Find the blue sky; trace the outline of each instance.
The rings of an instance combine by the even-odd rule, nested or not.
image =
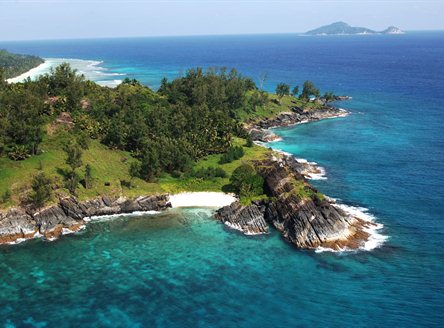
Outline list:
[[[301,32],[336,21],[345,21],[352,25],[363,26],[378,30],[382,30],[390,25],[395,25],[407,30],[444,29],[444,0],[405,1],[397,0],[386,1],[376,0],[344,0],[340,1],[330,0],[277,0],[273,1],[257,0],[194,0],[157,0],[112,0],[0,0],[0,40],[14,40],[141,36],[235,34],[266,33],[282,33]]]

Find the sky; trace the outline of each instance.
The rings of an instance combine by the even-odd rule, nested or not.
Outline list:
[[[268,0],[156,0],[23,0],[0,0],[0,40],[68,39],[74,38],[121,37],[191,35],[286,33],[302,32],[337,21],[344,21],[354,26],[362,26],[377,30],[382,30],[392,24],[406,30],[444,30],[444,0],[391,0],[387,1],[375,0]]]

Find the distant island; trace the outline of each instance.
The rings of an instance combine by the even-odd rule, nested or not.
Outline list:
[[[329,25],[323,26],[313,30],[306,32],[305,35],[362,35],[385,34],[405,34],[402,30],[395,26],[391,26],[384,30],[379,32],[368,28],[362,27],[354,27],[344,22],[336,22]]]

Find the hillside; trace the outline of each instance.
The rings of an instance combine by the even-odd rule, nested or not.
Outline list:
[[[354,27],[344,22],[336,22],[331,24],[320,27],[316,29],[311,30],[305,33],[307,35],[356,35],[379,34],[401,34],[403,33],[399,28],[392,26],[389,27],[383,31],[379,32],[368,28],[362,27]]]
[[[165,79],[157,93],[133,80],[126,80],[114,89],[100,86],[79,76],[66,64],[62,64],[51,74],[42,76],[35,81],[15,84],[0,84],[0,209],[18,205],[49,204],[62,197],[74,195],[81,200],[89,199],[103,194],[132,196],[185,191],[228,191],[232,173],[242,164],[267,157],[272,151],[252,144],[244,127],[258,121],[292,111],[294,107],[309,109],[323,107],[308,100],[310,92],[318,94],[312,83],[307,83],[300,96],[285,93],[278,96],[258,90],[253,81],[240,75],[236,71],[192,69],[183,77],[170,82]],[[37,202],[38,194],[47,195]],[[260,195],[246,195],[249,199]]]
[[[14,77],[23,74],[31,69],[36,67],[45,61],[41,58],[36,56],[28,55],[14,54],[9,52],[5,50],[0,50],[0,67],[3,71],[3,77],[6,79]]]

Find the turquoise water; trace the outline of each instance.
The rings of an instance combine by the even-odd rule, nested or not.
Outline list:
[[[444,32],[431,33],[412,33],[402,36],[383,36],[328,38],[300,38],[288,35],[264,36],[169,38],[2,43],[0,47],[13,51],[33,53],[43,56],[100,60],[109,73],[120,73],[137,78],[155,89],[163,75],[174,77],[190,66],[233,66],[255,79],[267,72],[266,88],[271,91],[278,81],[293,83],[311,79],[323,89],[352,96],[353,100],[337,104],[352,111],[348,117],[277,130],[284,140],[271,145],[315,162],[326,169],[327,180],[312,181],[321,191],[349,205],[366,208],[384,227],[380,233],[390,237],[381,247],[369,252],[341,253],[298,251],[281,239],[278,233],[257,237],[246,237],[228,230],[211,218],[211,210],[195,209],[177,210],[152,216],[122,218],[92,224],[82,233],[50,243],[36,240],[13,247],[0,247],[0,324],[20,326],[110,326],[209,327],[289,326],[440,327],[444,324],[444,225],[441,207],[444,199],[444,113]]]

